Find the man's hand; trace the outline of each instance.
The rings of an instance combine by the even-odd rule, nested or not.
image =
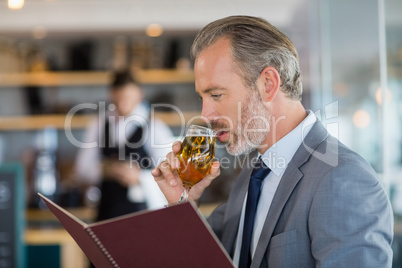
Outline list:
[[[178,175],[177,170],[180,166],[180,162],[176,155],[180,152],[181,148],[181,142],[175,142],[172,146],[172,152],[168,153],[165,161],[161,162],[159,166],[152,170],[152,175],[154,176],[155,180],[163,193],[169,204],[173,204],[178,202],[181,196],[183,189],[182,183]],[[212,163],[211,169],[209,174],[198,183],[194,185],[191,189],[189,193],[189,199],[197,202],[205,190],[211,183],[220,173],[220,166],[218,160]]]

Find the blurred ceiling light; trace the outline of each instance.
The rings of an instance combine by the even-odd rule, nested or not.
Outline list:
[[[363,110],[358,110],[354,113],[353,118],[353,122],[356,127],[362,129],[368,127],[370,123],[370,116],[367,111]]]
[[[24,0],[8,0],[8,8],[11,9],[21,9],[24,5]]]
[[[160,36],[163,32],[163,29],[161,25],[157,24],[150,24],[146,29],[146,34],[151,37],[156,37]]]
[[[383,88],[379,87],[376,92],[375,97],[377,103],[381,106],[382,104],[382,89]],[[391,101],[392,97],[391,91],[387,88],[385,93],[386,99],[386,103],[389,103]]]
[[[47,36],[47,31],[44,27],[40,26],[38,26],[33,29],[32,34],[35,39],[42,39]]]

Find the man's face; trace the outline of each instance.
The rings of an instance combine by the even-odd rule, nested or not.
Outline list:
[[[118,89],[112,91],[111,95],[112,101],[116,106],[116,110],[119,115],[122,116],[129,116],[132,111],[142,100],[142,94],[141,90],[137,85],[131,84],[127,84]]]
[[[211,123],[213,129],[218,132],[218,140],[227,144],[227,149],[230,154],[239,154],[248,153],[263,143],[269,130],[269,123],[270,115],[263,103],[257,89],[250,89],[245,86],[239,72],[235,70],[236,66],[232,58],[230,51],[230,42],[226,39],[219,39],[217,42],[203,50],[196,59],[194,69],[196,90],[203,100],[202,115],[205,121]]]

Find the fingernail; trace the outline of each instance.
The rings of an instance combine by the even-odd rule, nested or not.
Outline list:
[[[169,183],[171,186],[174,186],[174,180],[170,180]]]
[[[175,144],[173,145],[175,150],[179,150],[181,146],[182,145],[178,142],[175,142],[177,143],[173,143]]]

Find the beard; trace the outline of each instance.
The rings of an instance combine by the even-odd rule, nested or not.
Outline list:
[[[263,142],[270,130],[270,125],[271,115],[263,104],[262,100],[257,90],[258,89],[252,89],[250,94],[244,103],[242,103],[240,107],[241,117],[239,124],[237,125],[237,129],[230,129],[229,126],[222,122],[213,122],[212,124],[213,128],[230,130],[231,133],[230,138],[226,145],[227,152],[232,155],[236,155],[247,154],[256,149],[264,146]]]

